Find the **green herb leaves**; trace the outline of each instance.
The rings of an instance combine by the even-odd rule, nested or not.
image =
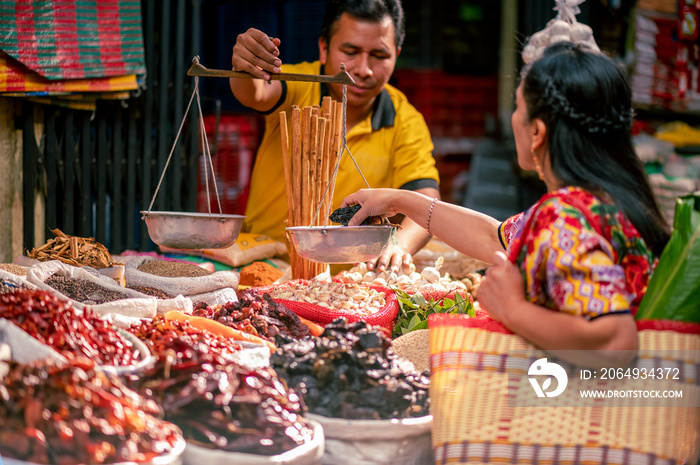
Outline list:
[[[467,314],[473,318],[476,314],[471,300],[463,298],[457,291],[449,291],[436,301],[432,299],[427,300],[420,292],[410,295],[396,288],[391,288],[395,291],[400,308],[396,324],[393,329],[393,337],[397,337],[415,330],[424,329],[428,329],[428,316],[437,313],[462,314]],[[450,294],[454,294],[454,299],[445,297]]]

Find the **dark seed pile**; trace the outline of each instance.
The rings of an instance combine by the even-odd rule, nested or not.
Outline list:
[[[146,295],[153,296],[160,299],[170,299],[174,297],[173,295],[154,287],[150,287],[133,285],[128,285],[127,288],[131,289]]]
[[[126,294],[121,292],[103,287],[91,281],[54,274],[45,281],[45,283],[73,300],[90,305],[95,305],[122,299],[129,298]]]
[[[333,222],[342,224],[343,226],[347,226],[352,217],[361,209],[361,205],[357,204],[346,207],[339,208],[332,212],[329,218]],[[366,218],[360,225],[370,225],[370,218]]]

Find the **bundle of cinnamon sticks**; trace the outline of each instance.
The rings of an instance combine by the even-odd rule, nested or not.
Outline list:
[[[291,106],[291,120],[288,124],[286,111],[280,112],[280,117],[282,154],[284,167],[288,213],[287,225],[291,227],[298,226],[322,226],[326,224],[329,207],[332,203],[333,183],[332,175],[342,147],[342,104],[329,97],[324,97],[321,105],[303,107]],[[310,279],[322,272],[327,264],[308,261],[298,255],[288,235],[287,246],[289,250],[293,279]]]
[[[48,240],[45,244],[28,252],[27,256],[41,261],[58,260],[73,266],[90,266],[96,269],[112,267],[115,263],[108,250],[103,244],[96,242],[94,238],[87,238],[67,235],[57,228],[51,231],[56,237]]]

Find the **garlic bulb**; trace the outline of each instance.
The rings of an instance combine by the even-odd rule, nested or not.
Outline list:
[[[439,281],[441,276],[439,272],[436,268],[432,267],[425,267],[421,273],[421,277],[427,281],[431,283],[435,283]]]
[[[571,40],[575,42],[587,42],[593,35],[592,29],[588,25],[580,23],[574,23],[571,28]]]
[[[554,41],[551,39],[555,36],[566,36],[569,41],[571,37],[571,26],[568,22],[561,20],[557,20],[550,26],[550,44]]]

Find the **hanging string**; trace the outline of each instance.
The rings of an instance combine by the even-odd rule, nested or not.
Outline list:
[[[348,153],[363,181],[368,189],[370,188],[368,183],[347,145],[347,85],[343,83],[342,90],[342,146],[332,174],[331,179],[327,186],[309,227],[312,227],[315,223],[326,195],[327,195],[330,187],[332,186],[334,192],[341,158],[344,152]],[[332,205],[330,201],[325,222],[326,226],[328,222],[328,216],[330,216]],[[345,65],[341,62],[340,67],[341,70],[345,70]]]
[[[217,203],[219,210],[219,214],[224,214],[221,206],[214,168],[204,124],[203,115],[201,108],[200,97],[198,86],[196,84],[197,103],[200,116],[199,123],[200,121],[200,128],[203,138],[204,162],[205,179],[207,183],[206,187],[207,191],[207,202],[209,213],[211,213],[207,175],[208,169],[211,169],[212,179],[214,186],[214,190],[216,194]],[[209,167],[207,167],[207,160],[209,163]]]
[[[158,193],[170,162],[191,106],[195,95],[199,112],[199,117],[200,129],[203,143],[205,170],[205,181],[207,192],[207,203],[210,215],[211,213],[209,198],[208,170],[207,165],[207,158],[208,158],[211,169],[214,186],[220,215],[223,213],[221,207],[211,156],[204,126],[203,114],[201,108],[199,89],[198,86],[199,78],[195,75],[195,85],[176,136],[172,147],[161,175],[152,199],[149,206],[148,212],[150,213],[156,197]]]
[[[174,142],[168,157],[154,194],[149,207],[148,211],[150,212],[165,175],[165,173],[170,162],[171,158],[185,122],[185,118],[184,116],[180,126]],[[185,113],[185,117],[189,111],[190,107],[195,95],[197,88],[198,79],[199,78],[195,77],[195,88],[189,101]]]

